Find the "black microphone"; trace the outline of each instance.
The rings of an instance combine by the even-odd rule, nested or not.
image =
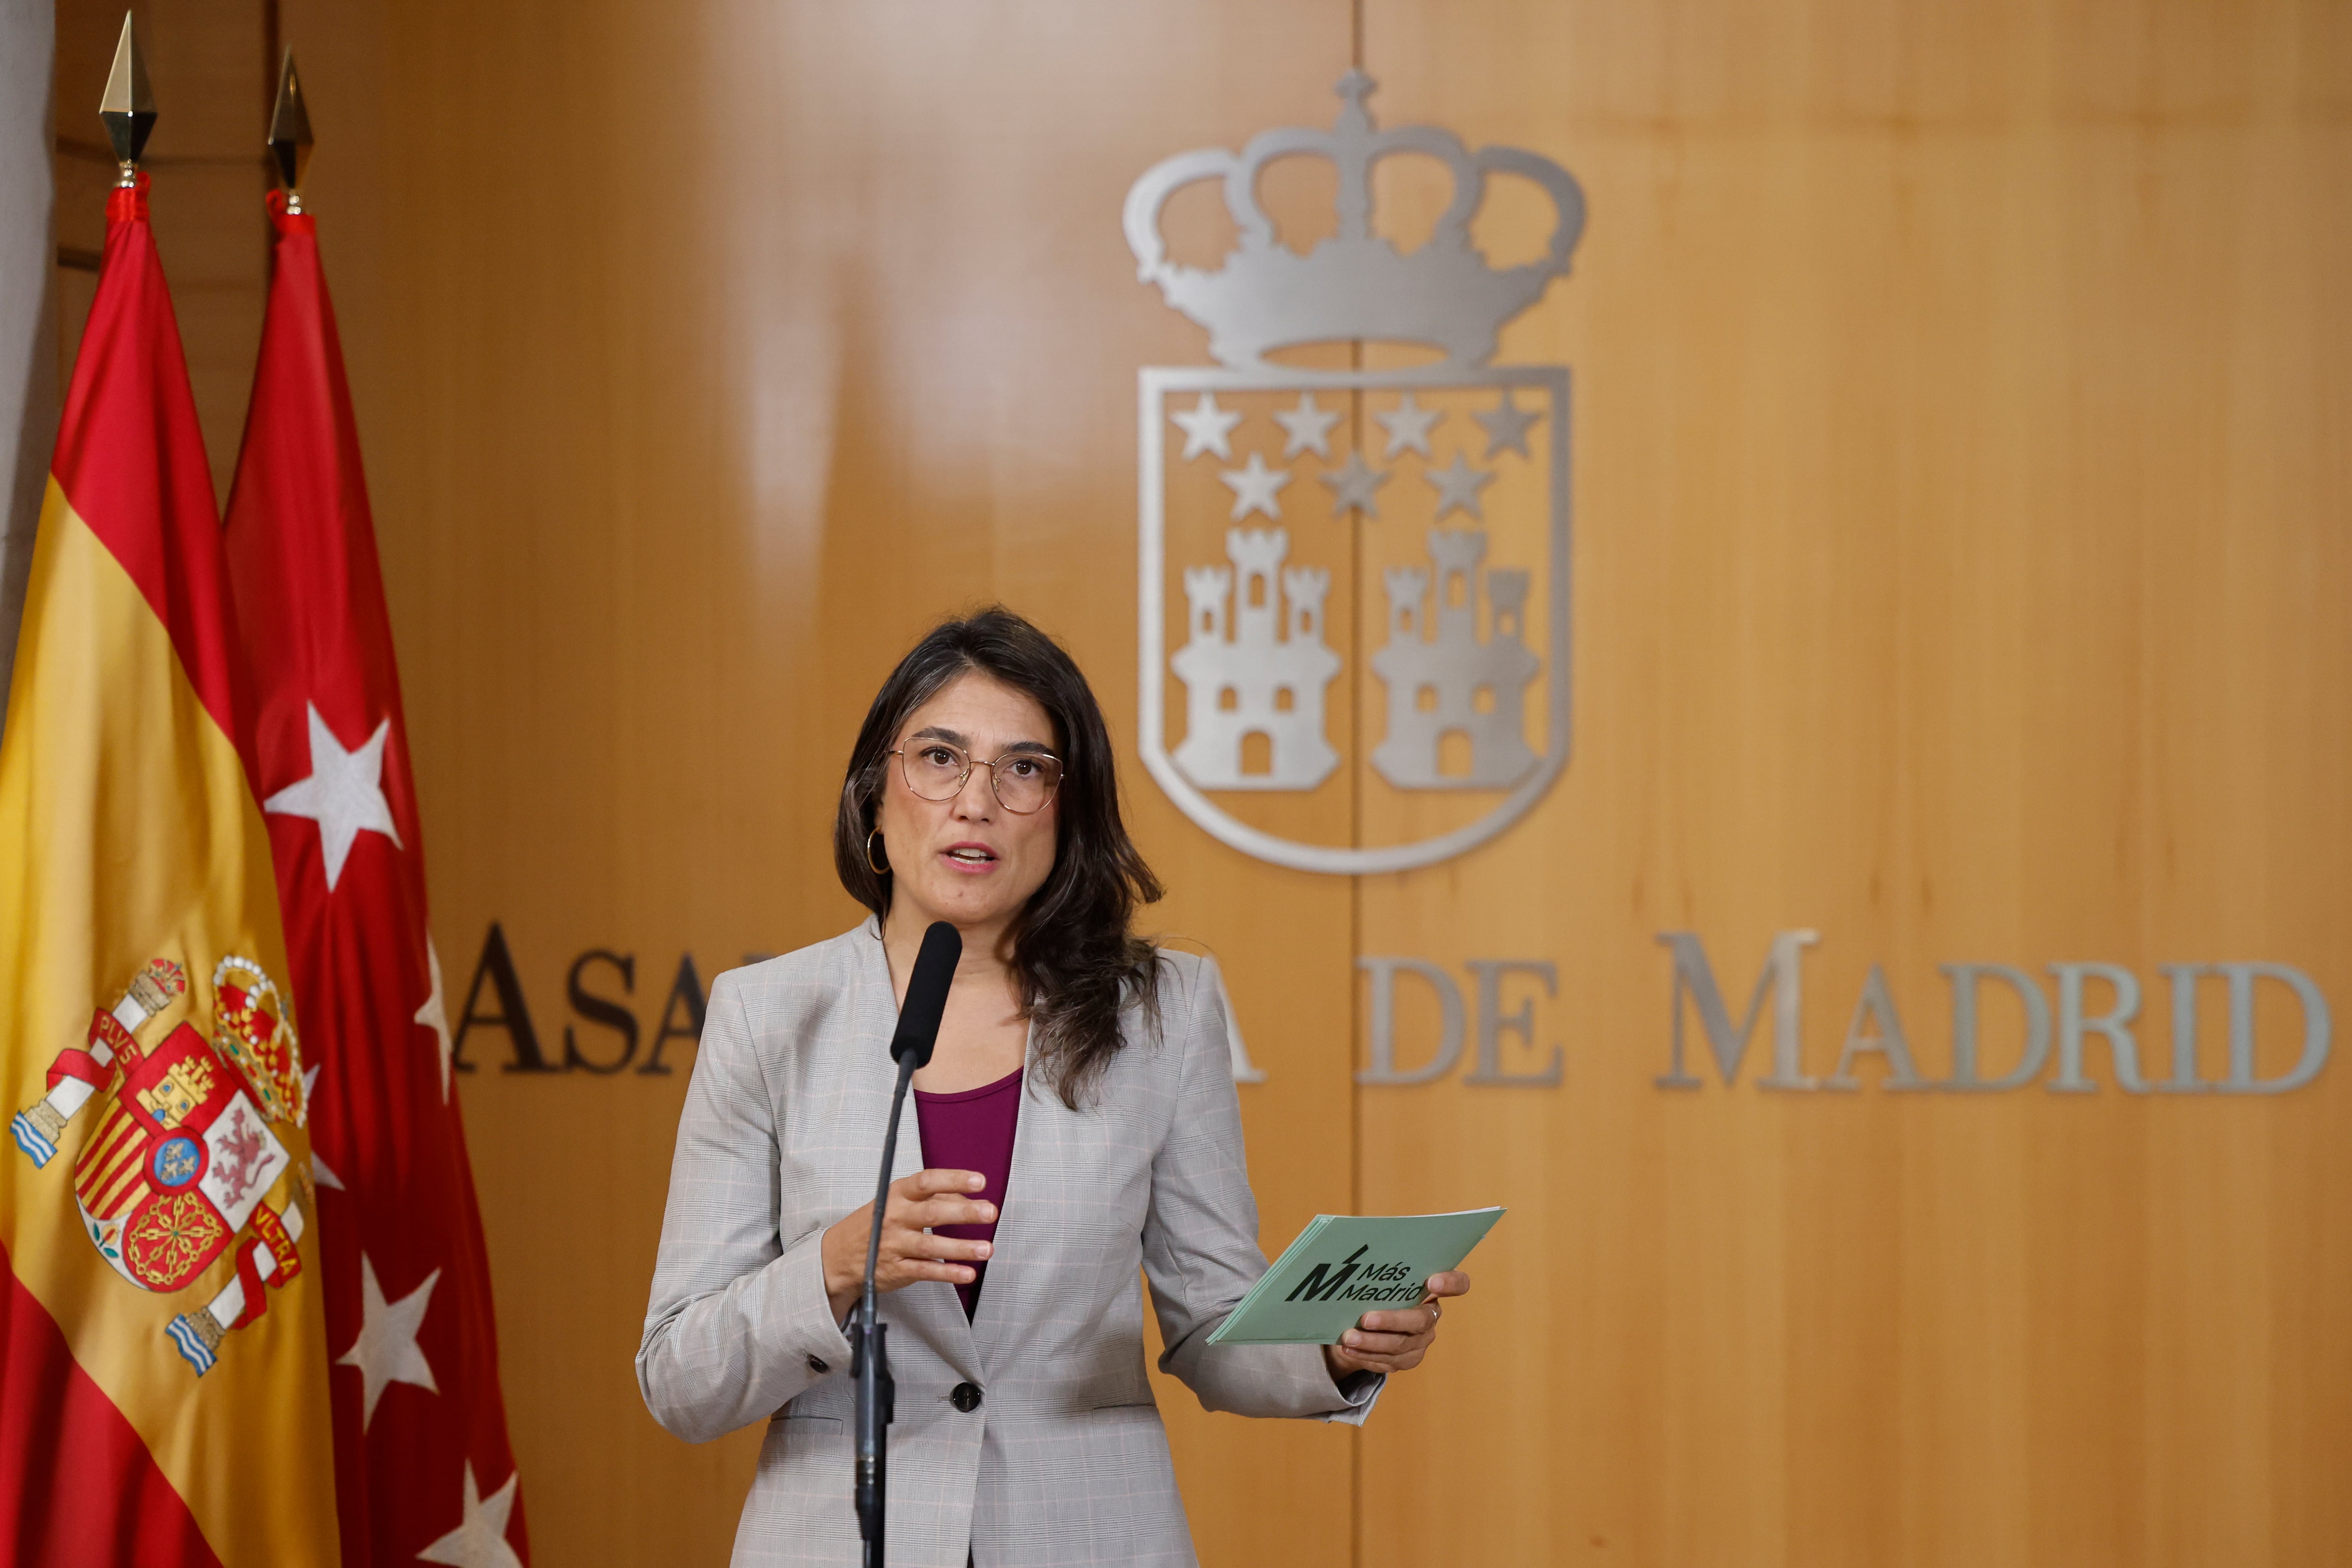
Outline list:
[[[887,1362],[886,1328],[877,1319],[876,1273],[904,1099],[915,1072],[927,1065],[932,1056],[962,945],[960,932],[950,923],[940,921],[926,930],[909,980],[889,1049],[898,1068],[889,1110],[871,1226],[865,1282],[850,1333],[855,1389],[854,1496],[866,1568],[882,1568],[886,1505],[887,1426],[894,1420],[895,1387]]]
[[[906,1070],[908,1056],[912,1055],[912,1070],[920,1070],[931,1058],[962,945],[960,931],[949,922],[940,921],[928,927],[917,956],[890,1047],[890,1055]]]

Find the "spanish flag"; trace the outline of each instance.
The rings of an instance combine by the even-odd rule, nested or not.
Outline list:
[[[173,313],[150,229],[144,176],[111,194],[100,276],[67,400],[34,554],[0,753],[0,1089],[13,1140],[0,1148],[0,1560],[28,1563],[302,1565],[336,1563],[338,1542],[305,1079],[264,819],[255,788],[250,710],[220,528]]]

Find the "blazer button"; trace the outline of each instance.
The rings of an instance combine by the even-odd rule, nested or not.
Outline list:
[[[811,1354],[806,1359],[806,1364],[812,1372],[821,1376],[829,1373],[829,1366],[826,1362],[814,1354]]]
[[[969,1413],[980,1407],[982,1403],[982,1390],[972,1383],[965,1382],[955,1386],[950,1396],[951,1405],[960,1412]]]

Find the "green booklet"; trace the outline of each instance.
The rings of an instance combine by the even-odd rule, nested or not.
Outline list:
[[[1317,1215],[1211,1336],[1208,1343],[1334,1343],[1368,1311],[1412,1306],[1422,1300],[1429,1275],[1455,1268],[1506,1211],[1499,1206],[1456,1213],[1397,1216]]]

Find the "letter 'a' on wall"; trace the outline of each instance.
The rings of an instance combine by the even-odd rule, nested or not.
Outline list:
[[[1879,1056],[1885,1067],[1885,1087],[1890,1089],[1916,1089],[1934,1087],[1919,1075],[1913,1060],[1909,1042],[1882,966],[1873,963],[1868,973],[1834,1070],[1820,1086],[1822,1089],[1845,1090],[1861,1089],[1862,1081],[1852,1069],[1864,1056]]]

